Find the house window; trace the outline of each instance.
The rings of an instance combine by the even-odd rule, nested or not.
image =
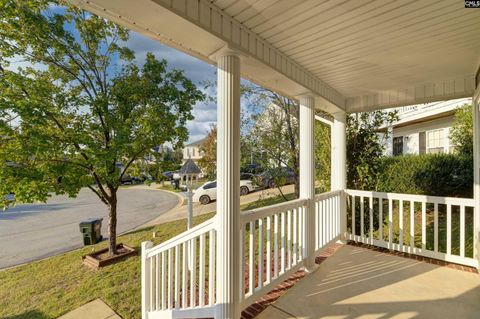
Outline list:
[[[187,148],[187,158],[190,158],[190,148]]]
[[[393,140],[393,154],[394,156],[398,156],[403,154],[403,136],[398,136],[400,137],[394,137]]]
[[[443,153],[444,151],[445,140],[444,131],[443,129],[437,129],[439,130],[434,130],[426,132],[427,146],[427,153]]]
[[[192,157],[195,157],[195,148],[192,148]]]

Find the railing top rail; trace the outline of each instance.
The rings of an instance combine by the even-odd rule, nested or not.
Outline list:
[[[240,217],[241,223],[245,223],[262,218],[269,216],[278,212],[286,211],[292,209],[305,206],[308,200],[304,199],[297,199],[291,201],[275,204],[270,206],[264,207],[259,208],[242,212]]]
[[[319,201],[325,199],[341,194],[344,191],[342,190],[334,190],[336,191],[332,191],[319,194],[315,195],[315,201]]]
[[[391,193],[371,191],[355,190],[350,189],[346,189],[345,192],[349,195],[361,196],[366,197],[372,197],[385,199],[400,200],[405,200],[419,202],[424,202],[442,204],[458,205],[469,206],[475,206],[474,199],[466,198],[444,197],[425,195],[404,194],[398,193]]]
[[[176,246],[194,238],[211,230],[214,229],[214,221],[215,217],[210,219],[172,238],[158,245],[151,248],[146,251],[146,257],[149,258]]]

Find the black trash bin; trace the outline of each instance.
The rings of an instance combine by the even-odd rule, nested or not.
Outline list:
[[[101,241],[102,240],[101,229],[103,218],[90,218],[90,219],[83,221],[79,224],[80,230],[83,236],[83,241],[85,246],[88,245],[92,245],[97,243]]]

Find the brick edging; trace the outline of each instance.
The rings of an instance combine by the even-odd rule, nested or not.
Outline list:
[[[425,257],[413,254],[391,250],[387,248],[379,247],[367,244],[355,242],[356,241],[347,241],[347,245],[364,248],[387,254],[394,256],[406,258],[424,262],[445,267],[462,271],[474,273],[479,274],[478,270],[475,268],[458,264],[441,260],[435,259],[429,257]]]

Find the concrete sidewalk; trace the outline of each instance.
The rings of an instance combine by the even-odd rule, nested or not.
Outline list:
[[[187,218],[187,211],[188,207],[185,203],[185,205],[178,205],[173,209],[165,213],[145,224],[138,228],[143,228],[148,226],[152,226],[168,222]],[[257,200],[267,198],[274,197],[280,195],[280,191],[276,188],[274,189],[266,189],[255,191],[251,193],[240,198],[240,205],[242,205],[257,201]],[[203,205],[199,203],[194,203],[193,208],[193,215],[196,216],[214,212],[216,211],[216,200],[206,205]],[[288,194],[294,192],[294,185],[289,185],[282,187],[283,194]]]
[[[96,299],[64,315],[58,318],[59,319],[119,319],[123,319],[118,315],[106,304],[100,299]]]

